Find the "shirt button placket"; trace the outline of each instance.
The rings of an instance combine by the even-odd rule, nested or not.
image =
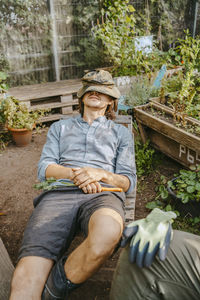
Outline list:
[[[89,150],[92,150],[94,141],[94,137],[95,127],[92,125],[91,125],[88,130],[87,136],[86,139],[86,148],[85,159],[87,159],[89,151],[90,153],[91,151]]]

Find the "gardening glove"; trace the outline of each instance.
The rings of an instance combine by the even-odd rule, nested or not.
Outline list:
[[[162,262],[166,257],[167,253],[171,241],[173,236],[172,228],[171,224],[176,215],[173,211],[165,212],[157,208],[155,208],[146,218],[132,222],[124,229],[121,247],[125,247],[128,241],[130,240],[130,246],[129,259],[131,263],[135,262],[140,267],[149,267],[152,263],[157,253]]]

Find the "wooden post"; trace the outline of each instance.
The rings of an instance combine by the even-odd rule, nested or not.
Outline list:
[[[12,274],[14,270],[14,268],[11,261],[6,249],[0,237],[0,299],[4,300],[8,300],[9,298],[10,289],[10,285]]]
[[[196,0],[195,4],[194,17],[193,32],[193,38],[195,38],[196,32],[197,17],[198,11],[198,0]]]
[[[49,8],[52,21],[52,44],[53,42],[52,46],[54,62],[55,71],[56,77],[56,81],[60,81],[60,71],[59,64],[58,49],[57,32],[56,20],[56,16],[54,6],[54,0],[49,0]]]

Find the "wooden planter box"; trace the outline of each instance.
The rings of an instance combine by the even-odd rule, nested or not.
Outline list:
[[[149,139],[151,143],[154,147],[167,155],[186,167],[197,164],[200,164],[200,133],[196,134],[187,131],[183,128],[175,126],[173,119],[173,110],[165,106],[154,101],[145,105],[139,106],[134,108],[134,113],[140,132],[142,139],[144,143]],[[200,122],[190,117],[186,117],[187,123],[200,129]]]

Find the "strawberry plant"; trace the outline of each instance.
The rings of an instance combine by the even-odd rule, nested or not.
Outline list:
[[[175,191],[176,195],[183,203],[187,203],[190,201],[195,201],[199,202],[200,200],[200,165],[199,165],[195,167],[191,167],[191,170],[180,170],[179,175],[175,179],[168,182],[168,189],[174,191]]]

